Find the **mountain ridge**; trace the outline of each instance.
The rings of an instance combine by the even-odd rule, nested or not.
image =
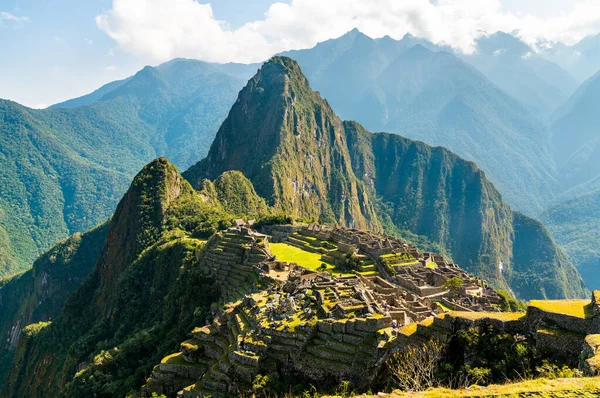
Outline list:
[[[236,102],[218,133],[207,157],[182,174],[197,188],[204,177],[210,179],[227,170],[240,170],[255,186],[257,191],[275,209],[302,219],[397,233],[403,230],[426,236],[433,242],[441,245],[463,267],[503,287],[510,281],[513,256],[534,260],[535,255],[524,249],[513,253],[514,238],[513,213],[500,194],[477,166],[440,147],[435,148],[392,134],[370,134],[355,122],[343,122],[333,113],[326,100],[311,89],[297,62],[285,57],[278,56],[271,59],[240,93]],[[549,294],[562,296],[581,295],[586,291],[582,281],[576,277],[574,283],[557,271],[557,288]],[[572,266],[557,250],[548,252],[545,259],[557,270],[564,268],[577,275]],[[294,204],[301,198],[327,198],[328,202],[306,207],[306,203]],[[530,297],[542,292],[532,284],[520,291],[522,297]],[[555,246],[545,228],[534,233],[547,237],[550,247]],[[506,264],[504,274],[499,269],[500,262]]]

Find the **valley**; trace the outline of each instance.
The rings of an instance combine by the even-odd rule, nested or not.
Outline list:
[[[26,106],[0,97],[0,397],[118,397],[139,398],[387,396],[394,397],[590,397],[599,395],[600,359],[600,184],[596,104],[600,101],[600,35],[534,38],[534,29],[465,32],[490,22],[482,16],[474,26],[461,24],[473,17],[459,12],[460,28],[434,33],[434,26],[459,15],[443,14],[458,5],[427,2],[413,10],[389,10],[389,16],[406,13],[407,19],[395,19],[393,35],[385,16],[342,24],[342,19],[368,9],[367,3],[350,6],[317,31],[292,16],[306,0],[271,4],[263,19],[240,26],[219,17],[229,5],[183,0],[161,6],[161,2],[114,0],[109,12],[72,18],[93,21],[106,38],[39,34],[50,39],[42,53],[62,62],[14,68],[19,45],[3,39],[12,69],[0,68],[7,77],[35,70],[41,75],[21,89],[24,98],[60,84],[67,93],[86,76],[106,83],[90,93],[49,105]],[[39,22],[0,8],[0,31],[16,37]],[[61,56],[77,48],[77,59],[91,58],[85,68],[64,70]],[[420,21],[407,18],[434,10],[442,14]],[[104,46],[102,62],[91,56]],[[509,13],[503,23],[523,17]],[[247,13],[257,6],[239,3]],[[0,79],[12,94],[12,82]],[[313,11],[314,24],[324,23]]]

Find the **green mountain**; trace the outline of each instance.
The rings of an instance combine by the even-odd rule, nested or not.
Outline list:
[[[43,322],[25,329],[21,344],[17,347],[15,363],[21,363],[8,378],[2,396],[57,396],[59,387],[65,396],[91,396],[95,394],[121,396],[142,384],[154,364],[175,347],[195,325],[203,324],[210,314],[210,304],[217,300],[220,293],[213,280],[198,271],[196,264],[203,255],[204,240],[215,232],[231,225],[235,206],[245,206],[244,200],[262,212],[268,210],[260,198],[251,195],[251,184],[238,173],[228,173],[214,183],[204,182],[204,186],[212,186],[213,190],[196,192],[178,173],[176,168],[163,158],[150,162],[136,177],[118,207],[107,228],[103,226],[101,236],[88,236],[95,247],[106,238],[100,254],[87,252],[86,261],[99,258],[93,270],[66,302],[60,315],[49,324]],[[210,199],[212,194],[227,197],[234,207]],[[89,365],[92,369],[82,377],[73,379],[74,373]],[[81,247],[72,249],[75,256],[84,255]],[[260,213],[248,212],[244,217],[260,217]],[[60,272],[69,271],[59,261]],[[60,245],[48,254],[63,250]],[[0,295],[12,283],[0,288]],[[219,187],[228,187],[224,192]]]
[[[546,126],[522,104],[503,91],[482,74],[455,56],[428,43],[408,36],[399,41],[388,38],[372,39],[355,30],[339,38],[320,43],[313,49],[284,53],[297,60],[315,89],[323,95],[341,117],[356,120],[372,131],[389,131],[433,145],[444,146],[465,159],[474,161],[482,167],[510,204],[528,214],[538,214],[556,193],[555,170],[551,147],[551,136]],[[514,72],[503,70],[502,74],[509,75]],[[546,96],[541,91],[536,96]]]
[[[243,293],[260,289],[261,280],[236,274],[233,285],[223,285],[201,271],[202,266],[216,257],[226,260],[250,249],[249,258],[266,260],[272,256],[262,240],[241,246],[218,232],[231,225],[235,217],[268,219],[281,212],[307,220],[319,219],[327,223],[371,227],[376,230],[427,235],[433,242],[446,248],[473,273],[491,276],[497,285],[511,285],[519,296],[571,297],[586,293],[578,274],[554,245],[548,233],[537,222],[513,213],[480,169],[443,148],[435,148],[392,134],[370,134],[355,122],[342,122],[318,94],[312,91],[296,62],[280,56],[266,63],[240,94],[216,137],[207,157],[184,174],[197,187],[196,191],[165,158],[156,159],[142,169],[119,204],[107,228],[94,242],[104,242],[101,254],[87,254],[86,259],[99,258],[90,274],[66,301],[60,314],[51,321],[26,326],[15,352],[13,366],[2,391],[2,397],[23,397],[61,396],[123,396],[140,388],[155,364],[178,346],[195,326],[205,324],[211,315],[212,304],[238,300]],[[529,264],[535,264],[535,273],[545,278],[534,279]]]
[[[436,148],[392,134],[370,134],[355,122],[342,122],[324,99],[310,88],[297,63],[287,57],[275,57],[265,65],[240,93],[227,118],[219,130],[207,157],[182,174],[197,188],[204,178],[213,179],[227,170],[239,170],[252,182],[257,191],[274,209],[301,219],[390,232],[401,235],[403,230],[425,237],[444,248],[458,264],[469,271],[482,276],[500,286],[513,285],[519,297],[572,297],[585,295],[585,287],[573,267],[556,246],[545,228],[537,228],[534,232],[517,234],[523,224],[480,169],[443,148]],[[518,272],[534,277],[534,270],[528,271],[529,264],[548,264],[543,274],[549,285],[516,282]],[[542,241],[555,250],[534,250],[537,241]],[[565,275],[576,275],[571,280]]]
[[[199,61],[175,60],[155,68],[147,67],[129,79],[109,84],[87,97],[46,110],[30,109],[9,101],[0,100],[0,166],[2,170],[0,200],[0,277],[11,275],[29,266],[40,253],[68,235],[91,228],[109,216],[137,170],[157,155],[167,155],[182,167],[186,167],[207,151],[216,131],[234,100],[242,81],[223,72],[218,68]],[[231,73],[237,75],[247,73],[230,65]]]
[[[68,296],[78,289],[83,280],[92,270],[100,255],[108,229],[108,222],[83,234],[78,233],[58,244],[38,258],[34,263],[32,268],[11,278],[0,281],[0,340],[2,344],[0,348],[0,391],[8,372],[13,356],[23,328],[27,325],[40,322],[51,321],[58,316]]]
[[[550,207],[540,218],[548,228],[576,266],[590,289],[600,289],[600,276],[598,271],[600,267],[600,190],[568,200]]]

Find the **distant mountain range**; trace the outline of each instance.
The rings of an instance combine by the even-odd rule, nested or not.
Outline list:
[[[555,205],[549,208],[541,217],[553,232],[560,244],[564,246],[569,255],[585,277],[589,287],[600,288],[600,250],[600,236],[598,232],[600,225],[600,118],[598,110],[600,99],[600,74],[597,73],[586,81],[565,104],[554,113],[552,127],[555,154],[562,194],[556,201]]]
[[[205,154],[243,81],[238,79],[241,67],[234,65],[213,66],[199,61],[175,60],[155,68],[147,67],[128,79],[108,84],[91,94],[44,110],[33,110],[9,101],[0,100],[0,166],[3,170],[0,177],[0,278],[28,267],[41,252],[70,234],[87,229],[105,220],[113,211],[119,198],[126,189],[136,171],[147,162],[158,155],[168,156],[183,169],[195,162],[198,153]]]
[[[569,72],[579,82],[585,81],[600,70],[600,34],[586,37],[583,40],[571,46],[560,43],[541,43],[538,46],[538,51],[541,56],[558,65]]]
[[[548,60],[548,53],[537,53],[511,35],[500,33],[478,39],[476,53],[465,55],[408,35],[400,40],[390,38],[372,39],[354,29],[342,37],[324,42],[311,49],[285,53],[296,60],[311,83],[342,117],[360,122],[369,130],[394,132],[406,137],[445,147],[480,166],[510,205],[528,215],[540,214],[551,204],[585,191],[586,181],[593,181],[595,166],[584,159],[593,159],[593,138],[577,149],[574,157],[556,156],[557,146],[562,152],[560,125],[570,125],[568,110],[585,86],[554,113],[552,130],[544,120],[575,89],[576,81],[566,70]],[[178,59],[156,67],[147,67],[131,77],[105,85],[91,94],[55,105],[47,110],[32,110],[8,101],[0,102],[0,127],[3,131],[0,163],[6,172],[0,178],[7,190],[0,194],[0,275],[9,275],[28,266],[40,252],[71,233],[85,230],[107,218],[136,170],[155,156],[166,156],[183,169],[206,154],[220,123],[235,100],[235,94],[260,65],[212,64],[192,60]]]
[[[15,358],[1,393],[3,397],[42,397],[59,395],[76,397],[98,395],[123,396],[139,388],[156,363],[196,326],[206,324],[212,304],[222,297],[213,277],[202,272],[198,262],[207,258],[206,241],[217,231],[229,227],[235,217],[258,217],[259,222],[284,219],[291,215],[300,220],[383,230],[416,239],[420,234],[449,253],[455,261],[476,275],[489,276],[495,285],[510,288],[521,297],[580,297],[588,294],[581,277],[553,241],[547,230],[538,222],[513,211],[481,170],[444,148],[430,146],[388,133],[369,133],[356,122],[342,122],[319,93],[313,91],[297,63],[287,57],[275,57],[266,63],[242,90],[216,135],[207,156],[182,174],[164,158],[154,159],[137,174],[108,224],[58,245],[21,276],[0,284],[0,298],[6,292],[13,294],[0,321],[0,334],[7,336],[16,322],[46,321],[25,328],[16,350],[1,352],[0,361]],[[80,272],[90,272],[76,289],[67,283],[55,302],[65,302],[59,315],[46,297],[47,289],[62,286],[61,276],[78,263]],[[48,311],[42,314],[37,305],[18,306],[26,294],[38,298]],[[228,262],[239,247],[232,241],[220,253]],[[256,288],[260,281],[252,278],[249,289]],[[90,261],[96,259],[92,270]]]
[[[453,55],[425,42],[406,36],[400,42],[389,38],[371,39],[355,29],[340,38],[324,42],[309,50],[293,51],[284,54],[297,60],[313,85],[342,117],[356,120],[372,131],[390,131],[434,145],[443,146],[481,166],[511,204],[527,214],[538,214],[557,191],[550,134],[546,125],[523,105],[507,94],[478,71]],[[519,65],[523,69],[529,68],[523,60]],[[502,74],[506,75],[517,72],[506,69]],[[504,63],[498,63],[496,70],[497,74]],[[494,59],[493,53],[487,55],[486,59]],[[472,60],[483,60],[483,55]],[[538,96],[547,95],[539,91]]]

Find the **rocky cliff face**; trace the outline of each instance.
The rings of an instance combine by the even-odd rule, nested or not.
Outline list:
[[[433,147],[392,134],[371,134],[353,121],[345,124],[354,170],[380,199],[380,215],[385,214],[396,228],[409,230],[416,234],[425,236],[444,247],[463,268],[481,275],[501,285],[505,281],[497,266],[501,262],[510,263],[513,236],[512,225],[512,213],[509,206],[503,201],[500,194],[474,163],[465,161],[444,148]]]
[[[241,92],[228,117],[219,130],[207,157],[183,174],[196,188],[204,178],[214,179],[223,172],[229,170],[239,170],[252,181],[259,195],[263,196],[275,209],[303,219],[375,229],[380,228],[373,206],[364,186],[353,173],[346,143],[343,123],[334,113],[328,103],[312,90],[297,64],[289,58],[276,57],[269,62],[252,78]]]
[[[236,102],[219,131],[207,157],[185,172],[184,176],[196,187],[203,178],[214,178],[226,170],[239,170],[251,180],[258,193],[263,196],[277,209],[302,219],[389,232],[399,234],[405,231],[424,236],[444,249],[461,267],[486,278],[499,287],[510,288],[507,278],[515,267],[523,275],[534,273],[524,256],[535,253],[534,239],[515,237],[512,210],[494,186],[474,163],[463,160],[445,148],[433,147],[392,134],[371,134],[356,122],[343,122],[334,114],[326,100],[312,90],[296,62],[286,57],[275,57],[264,65],[240,93]],[[547,264],[548,270],[575,275],[575,280],[555,279],[555,289],[544,289],[532,283],[519,291],[521,297],[526,298],[539,296],[560,297],[582,296],[586,294],[577,272],[556,246],[545,229],[537,229],[537,236],[550,244],[556,253]],[[520,252],[514,253],[515,244]]]

